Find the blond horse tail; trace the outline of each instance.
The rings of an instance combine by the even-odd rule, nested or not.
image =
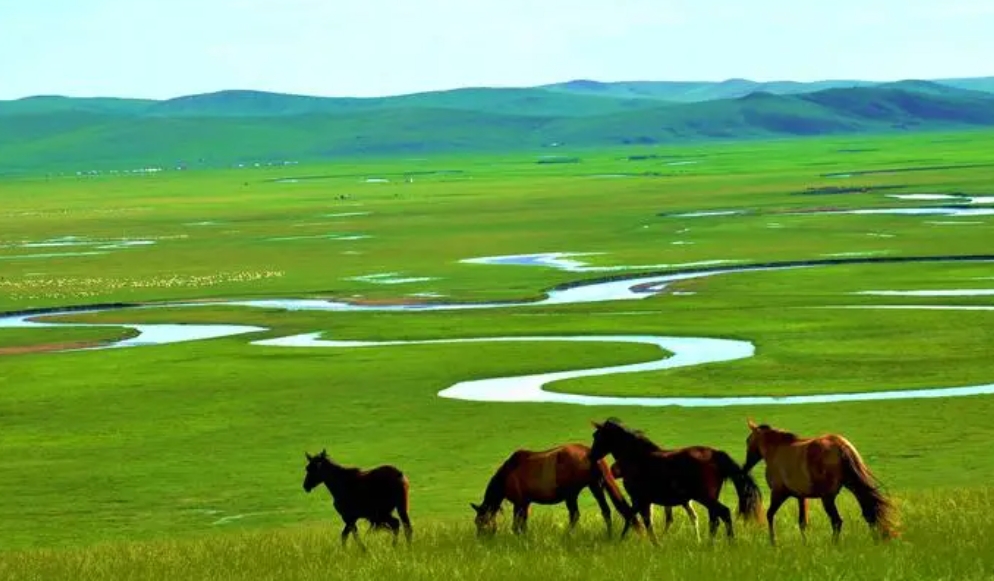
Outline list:
[[[897,527],[896,510],[892,502],[882,492],[878,482],[873,474],[864,462],[855,447],[845,439],[840,438],[841,449],[843,461],[844,473],[843,485],[854,494],[860,506],[864,518],[873,530],[877,532],[882,540],[895,539],[899,534]]]
[[[616,509],[627,522],[633,520],[635,516],[631,507],[624,497],[612,472],[605,459],[600,459],[596,464],[598,470],[607,493]]]

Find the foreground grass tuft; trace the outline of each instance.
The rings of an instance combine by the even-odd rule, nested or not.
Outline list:
[[[338,542],[339,523],[279,529],[264,532],[224,534],[195,540],[107,544],[86,548],[13,552],[0,555],[0,577],[7,579],[139,579],[272,580],[349,579],[354,581],[388,579],[654,579],[789,579],[793,580],[862,579],[886,580],[895,579],[986,579],[994,569],[994,523],[987,515],[994,489],[975,489],[926,493],[900,499],[906,528],[900,540],[874,544],[853,505],[843,512],[846,523],[840,545],[832,546],[827,520],[814,505],[806,543],[797,533],[795,510],[784,509],[778,520],[780,546],[769,547],[764,526],[736,522],[737,538],[732,544],[720,537],[713,546],[705,540],[698,544],[682,515],[656,548],[643,539],[606,539],[600,521],[590,515],[570,537],[565,534],[562,516],[550,510],[535,511],[527,538],[510,536],[505,523],[497,537],[481,542],[475,538],[470,522],[416,522],[415,542],[408,548],[402,543],[394,550],[386,533],[363,534],[368,552],[351,545],[343,549]]]

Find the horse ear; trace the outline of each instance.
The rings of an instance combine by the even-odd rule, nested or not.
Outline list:
[[[595,421],[591,421],[591,425],[596,429],[598,429],[598,430],[603,428],[603,424]]]
[[[756,424],[751,418],[747,418],[747,424],[749,428],[752,432],[756,430],[758,426]]]
[[[473,510],[477,513],[479,513],[482,511],[482,507],[476,504],[471,502],[470,505]]]
[[[310,454],[305,451],[305,457],[307,460],[309,462],[313,460],[313,458]]]
[[[326,449],[323,448],[318,457],[327,458],[327,454]]]

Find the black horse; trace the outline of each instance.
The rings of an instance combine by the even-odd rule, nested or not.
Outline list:
[[[359,538],[356,523],[360,518],[370,521],[370,530],[385,528],[393,532],[395,546],[402,523],[407,543],[411,541],[412,529],[409,517],[409,480],[397,467],[389,465],[380,466],[367,471],[340,465],[328,458],[326,451],[322,451],[316,457],[305,453],[308,462],[303,487],[308,493],[321,483],[325,484],[333,499],[333,505],[346,524],[341,536],[343,548],[350,533],[361,548],[365,548]],[[391,514],[396,510],[399,520]]]
[[[613,455],[624,478],[623,484],[631,499],[633,511],[641,516],[651,540],[657,542],[651,523],[651,508],[654,503],[663,506],[681,506],[692,500],[706,507],[709,513],[710,537],[713,542],[719,523],[724,522],[728,538],[734,537],[729,509],[718,500],[724,481],[730,478],[734,484],[739,498],[739,515],[757,521],[761,519],[762,505],[760,492],[753,479],[724,451],[704,446],[696,446],[672,450],[663,450],[641,433],[627,428],[618,419],[610,419],[602,423],[594,423],[593,444],[591,448],[591,460],[596,461],[609,454]],[[622,537],[627,533],[630,523],[626,522]]]

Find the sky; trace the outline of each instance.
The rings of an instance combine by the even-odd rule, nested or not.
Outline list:
[[[994,75],[994,0],[266,0],[0,0],[0,100],[34,95],[105,96],[161,99],[227,89],[247,89],[326,96],[378,96],[475,86],[529,86],[577,79],[612,80],[721,80],[729,78],[806,81],[824,79],[900,80]]]

